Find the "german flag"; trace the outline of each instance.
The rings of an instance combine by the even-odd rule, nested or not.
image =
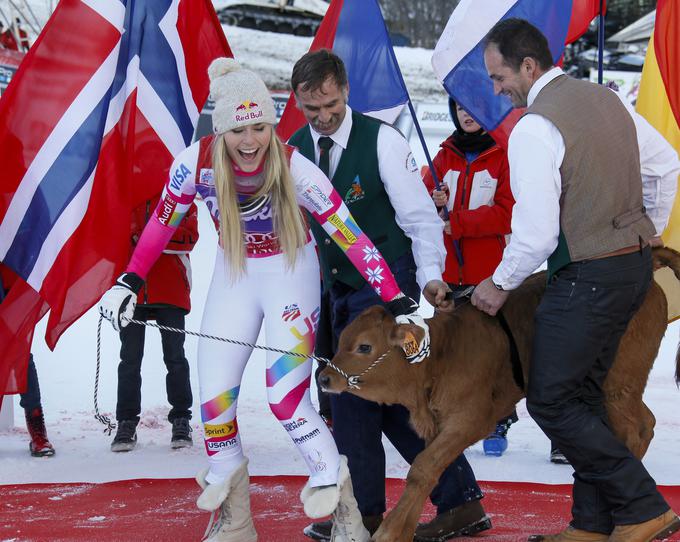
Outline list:
[[[656,12],[655,28],[649,43],[640,85],[636,107],[638,112],[650,122],[680,154],[680,3],[676,0],[658,0]],[[677,285],[677,280],[665,269],[655,274],[655,279],[662,285],[669,301],[669,320],[674,320],[680,317],[680,290]],[[675,204],[670,217],[669,223],[662,237],[667,246],[680,251],[680,197],[676,197]]]

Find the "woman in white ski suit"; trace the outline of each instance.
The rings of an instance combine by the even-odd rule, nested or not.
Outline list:
[[[324,174],[296,150],[281,143],[272,129],[276,119],[273,102],[262,80],[232,59],[217,59],[210,66],[211,94],[216,103],[212,121],[216,136],[204,137],[177,155],[158,206],[144,231],[125,272],[101,300],[100,310],[117,328],[126,324],[121,317],[132,318],[135,294],[196,196],[205,201],[220,235],[220,244],[201,325],[202,334],[224,336],[251,344],[256,342],[263,320],[268,346],[301,354],[306,357],[267,352],[266,384],[270,407],[304,459],[311,475],[302,495],[306,513],[315,518],[332,513],[343,494],[354,509],[354,524],[346,522],[347,538],[338,532],[333,540],[367,539],[352,493],[347,470],[329,430],[312,405],[309,391],[313,349],[320,304],[320,276],[317,255],[300,207],[319,222],[385,302],[397,303],[397,313],[411,313],[417,305],[404,297],[380,253],[358,226]],[[236,415],[241,378],[253,348],[200,338],[198,348],[198,364],[201,410],[209,469],[197,477],[204,490],[197,502],[200,509],[215,510],[222,507],[222,513],[208,540],[257,540],[248,505],[246,460],[242,450]],[[232,507],[225,515],[224,506]]]

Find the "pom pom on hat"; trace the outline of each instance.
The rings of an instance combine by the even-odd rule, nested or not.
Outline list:
[[[242,69],[240,63],[233,58],[221,57],[213,60],[208,68],[208,73],[210,81],[212,81],[217,78],[231,72],[237,71]]]
[[[222,57],[213,60],[208,69],[211,96],[215,103],[215,108],[212,115],[213,129],[215,133],[223,133],[232,129],[252,124],[267,123],[272,125],[276,123],[276,112],[273,100],[263,81],[256,73],[242,68],[240,64],[235,59]]]

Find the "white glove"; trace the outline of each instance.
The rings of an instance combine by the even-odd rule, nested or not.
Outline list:
[[[429,328],[421,315],[417,313],[410,313],[412,314],[396,316],[395,320],[397,324],[413,324],[421,328],[424,333],[423,338],[418,342],[416,337],[412,333],[408,332],[402,347],[405,353],[406,358],[409,363],[419,363],[429,356],[430,352],[430,339]]]
[[[114,330],[118,331],[129,323],[127,320],[123,320],[123,318],[132,319],[136,305],[137,294],[143,285],[143,281],[139,276],[134,273],[123,273],[117,280],[114,286],[109,289],[100,300],[99,307],[100,314],[111,322]]]
[[[386,304],[388,310],[395,318],[396,324],[413,324],[418,326],[423,329],[424,333],[422,340],[418,342],[415,336],[409,332],[406,337],[402,345],[406,358],[409,363],[419,363],[429,356],[430,350],[430,342],[429,329],[423,318],[417,311],[419,307],[417,302],[411,298],[402,293]]]

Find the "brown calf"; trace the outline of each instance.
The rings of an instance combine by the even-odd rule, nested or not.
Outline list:
[[[341,335],[338,350],[332,362],[343,374],[329,366],[319,376],[319,383],[325,390],[336,393],[349,392],[368,400],[388,404],[402,404],[409,409],[413,428],[427,441],[427,446],[415,459],[408,473],[406,487],[397,505],[388,515],[373,540],[377,542],[402,542],[411,541],[425,502],[443,470],[468,447],[486,436],[494,429],[497,420],[507,415],[526,393],[514,382],[510,360],[510,340],[498,321],[466,303],[451,314],[438,313],[428,321],[431,338],[431,355],[420,364],[408,364],[399,346],[408,330],[418,334],[418,327],[399,324],[380,306],[365,310]],[[653,436],[655,418],[641,399],[648,376],[667,326],[667,301],[660,287],[653,282],[642,306],[632,320],[621,342],[617,357],[604,385],[607,410],[613,430],[639,459],[644,455]],[[545,288],[545,273],[539,273],[526,280],[522,286],[512,292],[502,310],[516,343],[526,382],[533,332],[533,317]],[[670,267],[680,281],[680,253],[664,248],[654,250],[655,265]],[[680,370],[680,356],[676,361],[678,374]]]

